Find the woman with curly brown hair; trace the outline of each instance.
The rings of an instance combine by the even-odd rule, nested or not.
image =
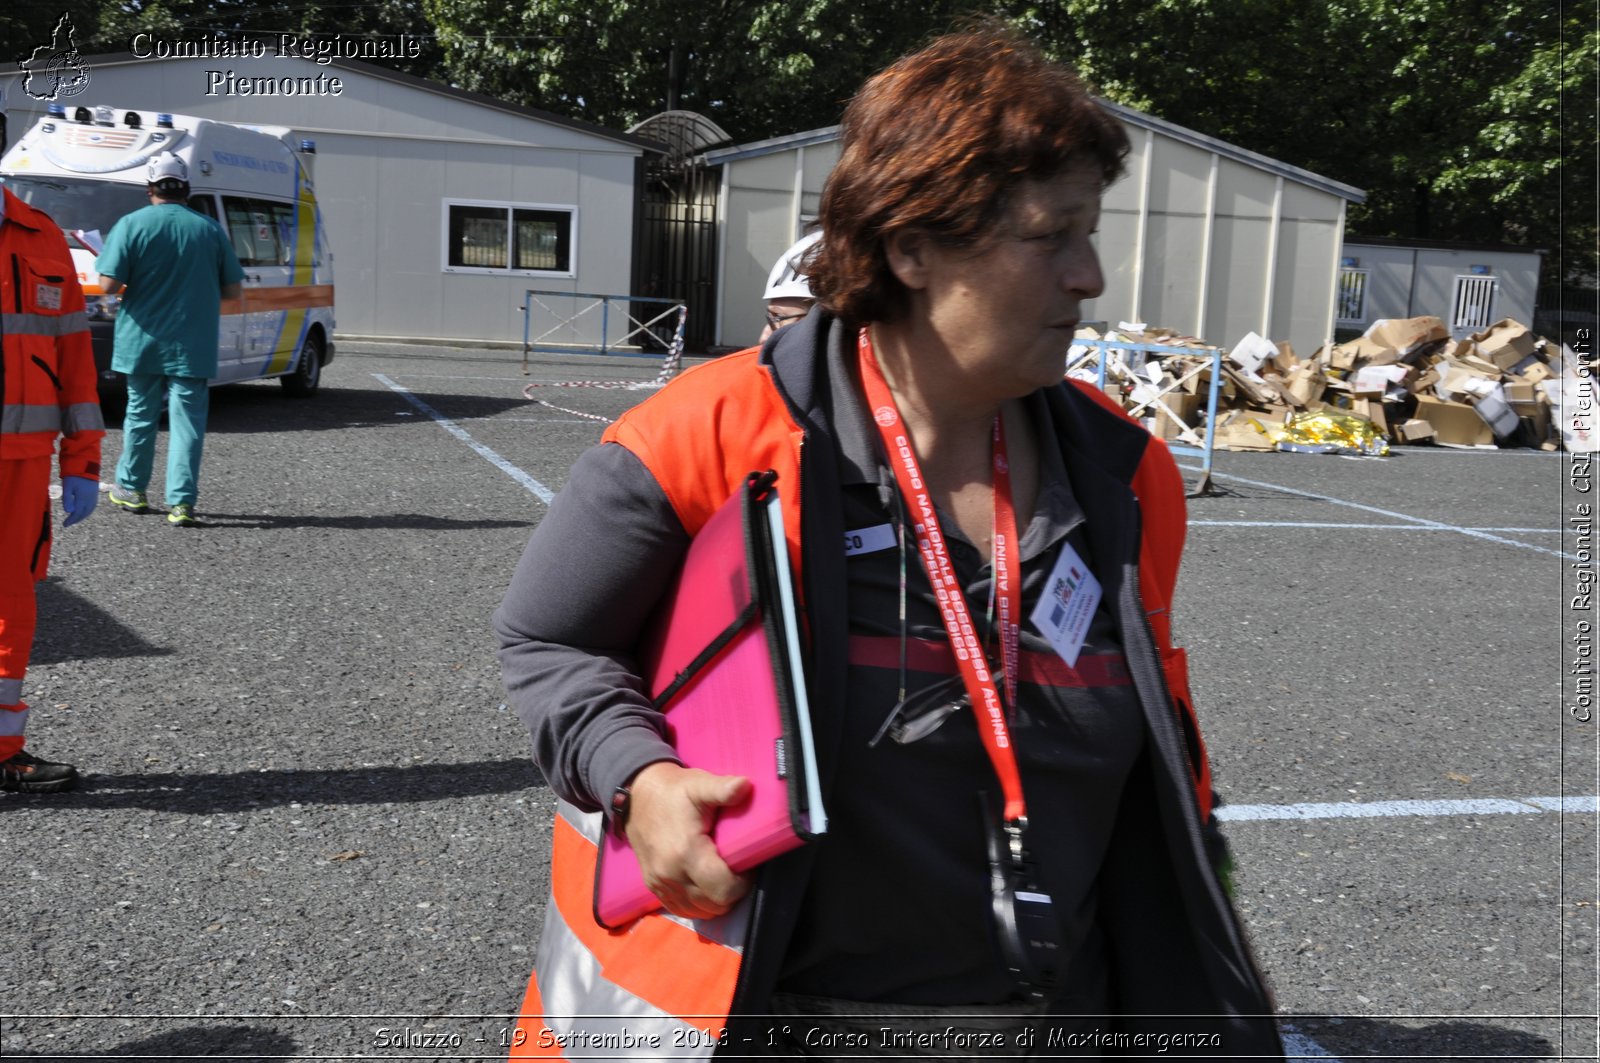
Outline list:
[[[532,730],[535,758],[562,802],[541,955],[523,1007],[522,1054],[573,1055],[649,1029],[662,1039],[646,1053],[851,1055],[1271,1057],[1282,1053],[1269,1000],[1223,886],[1208,769],[1168,612],[1185,530],[1182,480],[1167,450],[1096,391],[1063,380],[1065,354],[1086,304],[1104,285],[1093,240],[1103,189],[1121,173],[1127,137],[1073,74],[1012,33],[989,26],[944,37],[871,78],[844,115],[842,155],[822,197],[821,239],[805,264],[818,306],[760,348],[697,367],[621,418],[579,462],[530,543],[496,621],[509,696]],[[806,630],[807,681],[829,831],[746,875],[731,871],[708,837],[718,812],[746,800],[749,782],[681,766],[641,685],[634,646],[688,542],[751,469],[776,469]],[[665,911],[613,933],[595,925],[586,905],[602,816],[626,816],[626,836]]]

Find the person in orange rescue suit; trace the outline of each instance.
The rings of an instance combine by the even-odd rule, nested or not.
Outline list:
[[[1273,1006],[1227,892],[1209,769],[1169,612],[1186,528],[1183,480],[1168,450],[1093,386],[1063,379],[1067,351],[1086,303],[1105,287],[1093,240],[1103,189],[1123,171],[1127,134],[1072,73],[1008,30],[989,23],[941,38],[866,82],[843,116],[841,154],[821,198],[821,238],[803,263],[818,305],[761,346],[693,368],[620,418],[576,464],[530,541],[495,619],[508,698],[530,729],[535,760],[557,797],[549,902],[511,1056],[818,1056],[1282,1058]],[[750,780],[685,768],[664,736],[666,720],[643,693],[635,647],[690,540],[752,470],[775,470],[805,634],[806,681],[828,830],[743,875],[724,864],[708,833],[716,815],[746,799]],[[603,816],[625,836],[663,910],[609,931],[592,917],[593,881]]]
[[[79,777],[72,765],[43,760],[24,750],[24,731],[29,711],[22,690],[36,625],[36,583],[46,576],[51,546],[50,479],[59,440],[59,467],[66,527],[92,514],[98,500],[101,440],[104,435],[84,299],[65,238],[51,219],[6,190],[0,196],[0,410],[0,790],[49,793],[73,788]]]

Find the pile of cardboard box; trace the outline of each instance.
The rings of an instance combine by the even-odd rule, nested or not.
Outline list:
[[[1519,446],[1594,450],[1594,381],[1566,363],[1559,347],[1507,318],[1464,340],[1453,341],[1439,317],[1378,321],[1359,338],[1300,359],[1287,343],[1273,343],[1251,332],[1223,357],[1213,440],[1218,449],[1273,450],[1284,437],[1283,427],[1299,415],[1325,410],[1370,420],[1378,435],[1398,444],[1432,443],[1462,447]],[[1123,327],[1103,339],[1195,349],[1195,355],[1112,349],[1107,360],[1106,388],[1160,437],[1197,446],[1203,443],[1205,405],[1214,349],[1201,341],[1164,330]],[[1079,337],[1099,339],[1100,335],[1082,332]]]

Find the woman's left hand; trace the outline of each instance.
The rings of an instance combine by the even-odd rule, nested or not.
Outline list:
[[[713,918],[726,913],[749,891],[751,876],[734,872],[721,857],[710,834],[719,809],[744,803],[750,795],[751,781],[741,776],[721,776],[662,760],[640,770],[631,782],[632,799],[625,833],[639,861],[645,883],[672,914],[687,918]]]

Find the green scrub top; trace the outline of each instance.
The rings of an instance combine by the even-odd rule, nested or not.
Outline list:
[[[119,372],[210,378],[217,375],[221,288],[243,281],[244,273],[225,233],[217,223],[183,205],[160,202],[123,217],[112,228],[96,261],[96,270],[125,284],[115,324],[112,368]]]

